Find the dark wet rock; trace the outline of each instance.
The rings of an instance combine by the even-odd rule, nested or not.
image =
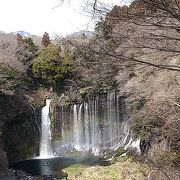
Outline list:
[[[104,166],[108,166],[112,164],[113,160],[113,152],[108,150],[104,151],[103,153],[99,158],[99,165]]]
[[[111,149],[106,149],[102,151],[101,150],[101,154],[99,158],[102,159],[110,159],[115,155],[115,151]]]
[[[115,150],[115,157],[117,157],[122,155],[127,152],[126,151],[123,147],[119,147],[119,148]]]
[[[17,161],[31,157],[34,153],[38,153],[39,140],[39,130],[37,125],[39,121],[37,120],[41,119],[38,117],[35,119],[33,107],[30,105],[28,99],[21,93],[17,93],[17,94],[12,96],[8,96],[1,94],[0,95],[0,104],[1,102],[0,111],[0,170],[5,167],[2,167],[2,164],[6,166],[6,170],[7,168],[7,156],[8,158],[9,164],[10,164],[15,161]],[[37,111],[36,114],[38,114]]]
[[[7,169],[7,165],[9,160],[9,164],[13,161],[21,159],[20,155],[25,148],[28,152],[24,155],[23,153],[23,158],[27,156],[27,155],[32,156],[32,146],[35,153],[35,147],[31,144],[34,143],[33,138],[35,135],[37,131],[36,125],[33,118],[33,113],[32,108],[29,103],[27,99],[23,94],[19,93],[17,94],[12,96],[8,96],[3,94],[0,94],[0,104],[1,102],[0,111],[0,170],[5,169]],[[25,141],[22,141],[24,137]]]
[[[51,175],[47,176],[33,176],[24,172],[20,170],[8,169],[6,173],[7,174],[1,174],[0,176],[0,180],[66,180],[68,176],[68,174],[67,173],[62,171],[58,174]]]
[[[6,173],[0,175],[0,180],[31,180],[34,178],[30,175],[29,175],[22,171],[18,171],[13,169],[8,169],[6,172]]]
[[[57,174],[57,175],[60,179],[64,179],[67,180],[68,178],[68,173],[61,170],[59,170]]]
[[[0,150],[0,171],[5,172],[6,171],[8,167],[8,163],[6,151],[5,153],[1,148]],[[0,172],[0,174],[1,174],[1,173]]]
[[[104,166],[108,166],[112,164],[112,159],[99,158],[99,165]]]
[[[21,179],[16,176],[3,176],[5,177],[0,177],[0,180],[19,180]]]

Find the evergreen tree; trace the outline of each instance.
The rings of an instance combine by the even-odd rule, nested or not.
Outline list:
[[[45,32],[42,38],[42,45],[45,47],[47,47],[51,42],[49,35],[47,32]]]
[[[62,80],[66,78],[71,74],[72,70],[72,64],[73,58],[70,52],[68,52],[63,56],[60,52],[58,47],[53,44],[51,44],[46,47],[45,47],[40,51],[38,56],[35,60],[33,64],[33,73],[35,77],[40,81],[38,82],[43,82],[44,84],[55,85],[59,82],[58,81]]]

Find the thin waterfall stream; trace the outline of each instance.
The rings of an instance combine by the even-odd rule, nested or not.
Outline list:
[[[48,157],[52,155],[53,155],[52,145],[51,140],[52,139],[51,134],[51,128],[50,111],[50,107],[51,99],[46,99],[46,107],[45,105],[42,109],[42,114],[41,118],[42,122],[41,123],[41,131],[40,148],[40,153],[39,151],[40,157]]]

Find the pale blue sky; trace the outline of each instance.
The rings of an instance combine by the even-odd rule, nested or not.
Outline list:
[[[46,31],[53,35],[53,34],[66,35],[76,31],[85,30],[87,27],[87,23],[89,22],[89,18],[87,16],[83,16],[80,12],[81,12],[82,2],[84,0],[71,0],[71,5],[65,4],[56,8],[53,8],[58,4],[58,0],[0,0],[0,31],[11,32],[22,30],[26,31],[32,34],[42,35]],[[105,0],[106,2],[115,4],[119,4],[121,0]]]

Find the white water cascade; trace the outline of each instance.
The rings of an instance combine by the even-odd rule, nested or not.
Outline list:
[[[68,150],[85,151],[91,151],[93,155],[98,155],[102,153],[108,149],[114,150],[121,146],[126,148],[131,147],[135,148],[139,150],[139,141],[134,141],[130,128],[130,123],[127,117],[126,107],[125,102],[125,98],[117,95],[116,93],[109,93],[107,94],[99,95],[90,97],[87,101],[82,103],[66,107],[62,107],[56,110],[55,117],[55,123],[54,134],[59,136],[59,142],[57,145],[57,137],[56,140],[56,145],[55,150],[57,154],[60,152]]]
[[[46,107],[45,105],[42,109],[41,121],[42,120],[41,124],[41,128],[42,134],[41,132],[40,148],[40,157],[47,157],[53,155],[52,149],[51,138],[51,128],[50,113],[49,114],[50,110],[50,104],[51,100],[50,99],[46,99]]]

